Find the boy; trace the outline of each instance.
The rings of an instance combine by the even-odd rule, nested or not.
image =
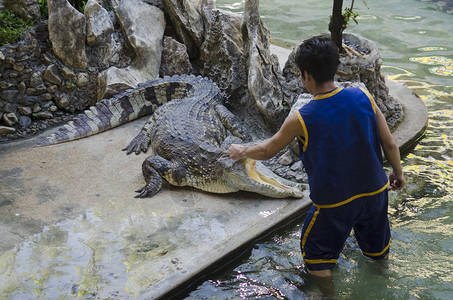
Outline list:
[[[375,260],[387,258],[389,252],[390,232],[387,210],[388,205],[387,188],[394,190],[403,188],[405,181],[400,163],[400,153],[387,125],[385,118],[368,92],[358,88],[340,88],[335,86],[334,78],[339,62],[338,50],[328,37],[316,37],[303,42],[298,48],[295,59],[301,73],[301,79],[307,89],[313,96],[313,100],[296,112],[288,116],[279,131],[269,139],[253,146],[232,144],[228,150],[231,158],[236,160],[245,157],[262,160],[271,158],[292,141],[296,136],[299,140],[301,158],[307,173],[311,199],[313,204],[306,217],[302,231],[301,248],[305,264],[310,273],[316,277],[329,277],[347,238],[352,230],[364,255]],[[388,178],[382,167],[381,146],[393,169]]]

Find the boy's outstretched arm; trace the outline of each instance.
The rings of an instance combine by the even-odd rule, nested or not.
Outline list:
[[[384,116],[381,111],[377,105],[375,105],[376,111],[376,116],[380,139],[381,144],[386,158],[389,162],[392,167],[392,171],[389,175],[390,185],[390,190],[398,190],[402,188],[405,184],[405,179],[403,174],[401,165],[400,160],[401,159],[399,149],[389,129]]]
[[[263,160],[270,159],[291,142],[296,136],[303,136],[303,130],[299,120],[296,114],[292,112],[285,120],[278,132],[270,138],[255,145],[251,146],[232,144],[228,150],[230,157],[235,160],[246,157],[258,160]]]

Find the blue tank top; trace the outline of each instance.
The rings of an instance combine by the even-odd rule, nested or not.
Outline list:
[[[316,97],[300,109],[297,114],[302,125],[305,137],[299,137],[299,142],[301,158],[308,176],[308,181],[310,188],[310,196],[315,206],[328,208],[343,205],[360,197],[378,194],[387,188],[389,184],[387,176],[383,169],[383,162],[375,111],[374,102],[371,95],[367,91],[357,88],[338,88],[334,91],[322,96]]]

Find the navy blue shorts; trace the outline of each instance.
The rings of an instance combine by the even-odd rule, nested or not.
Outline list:
[[[358,244],[365,256],[376,260],[384,258],[389,253],[390,239],[390,230],[388,216],[388,191],[386,190],[376,195],[361,197],[341,206],[330,208],[319,208],[314,204],[310,209],[305,219],[302,231],[301,240],[301,247],[304,260],[306,265],[309,270],[323,270],[333,268],[344,246],[345,241],[353,229]]]

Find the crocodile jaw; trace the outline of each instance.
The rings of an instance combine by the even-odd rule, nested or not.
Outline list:
[[[291,197],[302,198],[304,186],[300,184],[289,181],[279,176],[274,173],[260,162],[248,158],[241,161],[242,169],[237,168],[231,173],[229,175],[231,182],[237,189],[256,193],[274,198],[282,198]]]

